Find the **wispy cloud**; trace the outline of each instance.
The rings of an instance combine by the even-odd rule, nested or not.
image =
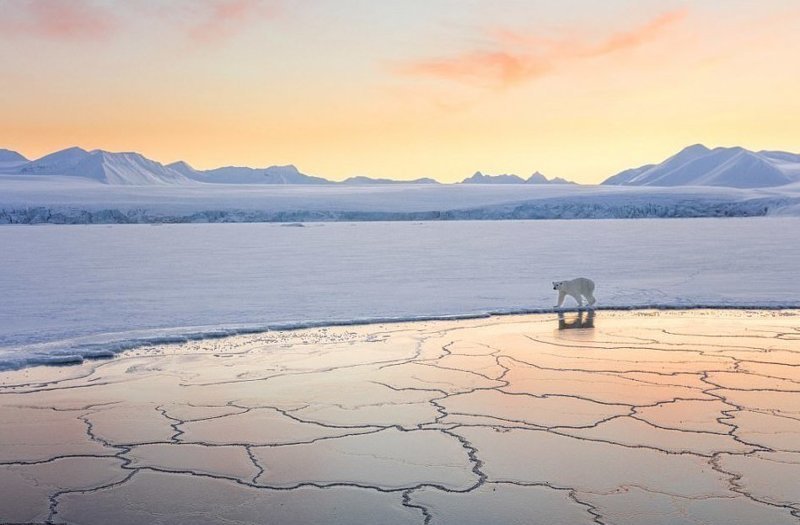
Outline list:
[[[76,41],[101,40],[110,36],[118,25],[118,20],[111,11],[106,8],[88,0],[71,0],[67,1],[51,0],[26,0],[21,1],[0,1],[0,30],[3,34],[15,36],[23,35],[61,41]]]
[[[529,55],[511,51],[471,51],[457,56],[437,59],[424,59],[399,65],[396,70],[402,74],[416,76],[427,76],[459,81],[472,84],[497,84],[504,86],[516,84],[528,79],[543,75],[552,68],[547,58]]]
[[[284,11],[283,0],[171,0],[165,3],[133,2],[115,5],[94,0],[0,0],[0,40],[5,36],[60,41],[93,41],[102,40],[131,29],[142,21],[162,21],[168,29],[167,34],[173,34],[194,44],[211,45],[227,41],[258,22],[274,18]]]
[[[227,40],[234,36],[254,22],[276,16],[281,10],[281,4],[275,0],[211,0],[196,3],[196,19],[187,29],[187,34],[192,41],[201,44],[211,44]]]
[[[436,78],[484,87],[505,88],[538,78],[548,74],[566,62],[611,54],[637,47],[660,36],[671,26],[687,16],[686,10],[677,10],[664,13],[633,29],[612,34],[598,42],[593,42],[577,37],[558,39],[548,39],[524,34],[503,28],[488,30],[489,45],[484,49],[475,49],[444,57],[417,59],[394,65],[393,69],[399,74],[407,76]]]
[[[628,31],[622,32],[612,35],[600,44],[589,48],[587,54],[593,56],[601,55],[636,47],[656,38],[662,34],[668,27],[673,25],[686,17],[688,12],[684,9],[667,12],[651,20],[639,27]]]

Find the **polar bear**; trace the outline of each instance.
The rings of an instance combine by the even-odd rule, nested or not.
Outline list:
[[[559,292],[557,308],[561,307],[566,295],[573,297],[578,302],[578,307],[582,307],[584,296],[587,300],[589,307],[593,306],[596,301],[593,295],[595,284],[591,279],[581,277],[566,281],[553,282],[553,289]]]

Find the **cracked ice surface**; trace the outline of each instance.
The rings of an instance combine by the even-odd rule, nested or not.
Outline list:
[[[800,311],[702,311],[685,312],[602,312],[594,316],[591,328],[566,329],[588,323],[546,315],[310,329],[198,341],[132,351],[105,362],[89,362],[69,369],[37,368],[0,374],[0,522],[57,523],[304,523],[469,524],[476,523],[577,524],[799,524],[800,515]]]

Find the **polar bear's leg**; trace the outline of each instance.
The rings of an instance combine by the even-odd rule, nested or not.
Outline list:
[[[565,298],[566,295],[564,291],[559,291],[558,301],[556,307],[557,308],[561,307]]]
[[[582,307],[583,303],[582,297],[580,293],[576,293],[574,294],[573,295],[574,299],[576,300],[579,308]]]
[[[585,295],[587,299],[588,304],[591,308],[596,302],[596,300],[593,294],[595,289],[595,285],[593,281],[588,281],[587,293],[583,295]]]

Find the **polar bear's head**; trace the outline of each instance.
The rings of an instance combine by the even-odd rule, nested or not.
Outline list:
[[[561,290],[564,284],[564,281],[559,281],[561,282],[553,282],[553,289],[556,290]]]

